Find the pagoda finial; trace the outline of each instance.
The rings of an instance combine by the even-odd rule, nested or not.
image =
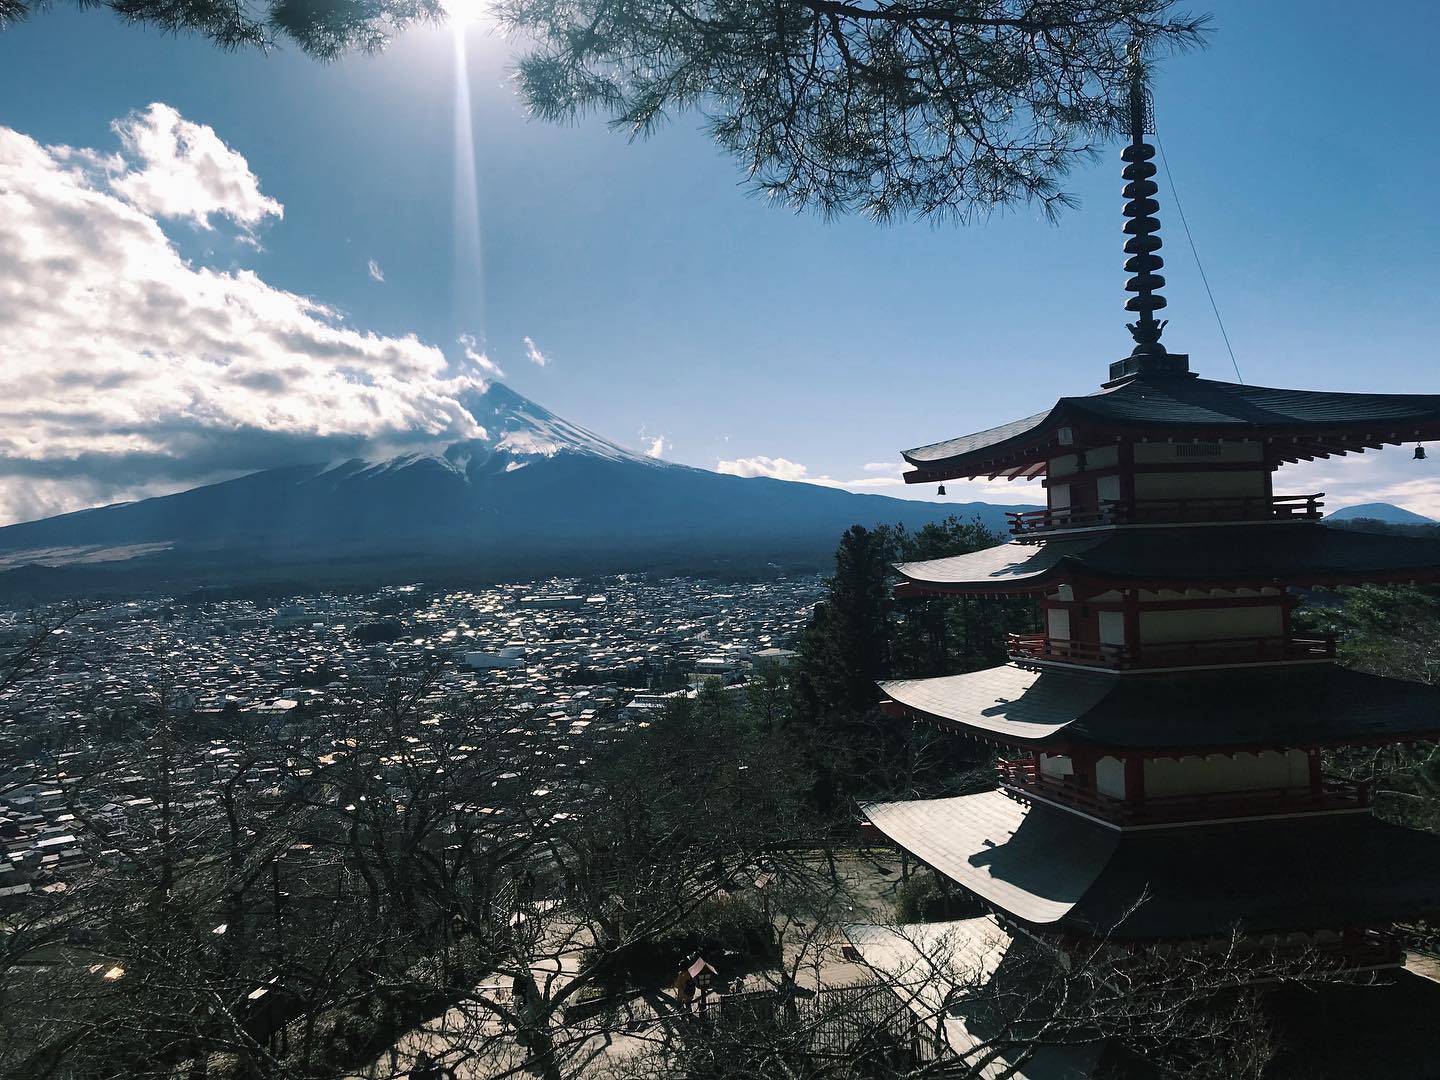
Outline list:
[[[1140,39],[1132,38],[1129,47],[1130,92],[1129,111],[1131,141],[1121,153],[1124,161],[1125,233],[1129,236],[1123,248],[1128,256],[1124,268],[1132,275],[1124,288],[1133,295],[1125,303],[1126,310],[1137,314],[1138,319],[1128,327],[1136,343],[1131,356],[1165,356],[1167,351],[1159,341],[1166,322],[1155,320],[1154,313],[1166,306],[1166,299],[1156,292],[1166,283],[1158,272],[1163,266],[1163,259],[1157,254],[1163,243],[1157,234],[1160,224],[1155,215],[1160,207],[1155,198],[1159,188],[1155,182],[1154,147],[1145,141],[1146,132],[1154,129],[1150,99],[1145,84],[1145,70]]]

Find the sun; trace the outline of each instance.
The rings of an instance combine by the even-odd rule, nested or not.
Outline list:
[[[488,10],[488,0],[441,0],[441,5],[452,27],[458,31],[471,27],[485,20]]]

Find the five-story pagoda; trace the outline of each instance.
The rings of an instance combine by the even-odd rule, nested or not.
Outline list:
[[[1296,588],[1440,579],[1440,543],[1333,528],[1321,523],[1322,495],[1277,493],[1273,480],[1283,464],[1440,437],[1440,396],[1282,390],[1200,379],[1164,345],[1155,170],[1143,81],[1137,75],[1131,101],[1132,139],[1122,154],[1133,350],[1093,395],[1063,398],[1043,414],[904,453],[915,484],[977,477],[1042,479],[1047,507],[1012,516],[1011,542],[973,554],[900,565],[900,597],[1035,597],[1043,613],[1042,633],[1011,636],[1009,664],[969,674],[883,683],[886,711],[937,725],[998,748],[999,788],[965,797],[870,804],[865,815],[885,836],[980,901],[1005,930],[1059,943],[1072,936],[1194,947],[1236,933],[1259,948],[1300,947],[1350,971],[1394,967],[1403,961],[1391,932],[1396,923],[1440,913],[1440,838],[1375,819],[1365,786],[1329,778],[1321,768],[1325,750],[1349,746],[1381,746],[1440,737],[1440,689],[1337,667],[1332,639],[1297,634],[1290,623]]]

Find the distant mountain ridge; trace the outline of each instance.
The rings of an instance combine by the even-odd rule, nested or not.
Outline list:
[[[288,466],[161,497],[98,508],[0,528],[0,594],[235,582],[262,576],[288,576],[319,583],[413,579],[417,577],[486,578],[640,569],[825,559],[849,524],[897,523],[913,528],[954,515],[1004,530],[1007,506],[918,502],[766,478],[739,478],[645,457],[572,423],[497,382],[464,403],[485,430],[485,437],[381,460]]]
[[[1395,524],[1435,524],[1435,519],[1429,518],[1390,503],[1374,502],[1344,507],[1326,515],[1332,520],[1353,520],[1362,519],[1375,520]]]

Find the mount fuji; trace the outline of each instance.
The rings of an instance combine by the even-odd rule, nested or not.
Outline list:
[[[821,568],[843,530],[853,524],[901,523],[912,529],[954,514],[1002,529],[1006,507],[983,503],[923,503],[766,478],[739,478],[646,457],[569,422],[496,381],[464,403],[486,434],[423,453],[276,468],[166,496],[96,508],[0,528],[0,595],[289,580],[335,585],[417,579],[473,580],[647,569],[680,572],[767,564]]]

